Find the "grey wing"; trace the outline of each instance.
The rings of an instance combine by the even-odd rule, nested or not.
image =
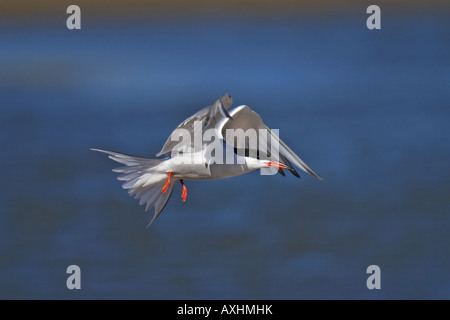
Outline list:
[[[200,129],[198,126],[201,125],[201,130],[202,134],[204,130],[215,127],[217,122],[224,117],[230,117],[227,111],[232,104],[232,98],[228,93],[220,97],[212,104],[202,109],[184,121],[174,130],[165,143],[162,149],[156,156],[160,156],[166,154],[171,153],[173,148],[178,145],[184,133],[189,132],[191,139],[191,148],[193,148],[194,136],[195,129]],[[196,121],[202,121],[197,123]],[[183,130],[177,130],[179,129],[185,129]]]
[[[244,150],[252,155],[251,148],[255,146],[249,146],[249,139],[235,139],[233,136],[233,141],[227,140],[227,129],[242,129],[246,131],[249,129],[254,129],[258,138],[257,150],[252,154],[256,154],[259,158],[272,160],[281,162],[289,167],[290,172],[299,177],[292,164],[315,177],[322,180],[322,178],[316,173],[303,161],[266,125],[258,114],[247,106],[239,106],[230,112],[231,119],[224,119],[218,124],[218,128],[225,142],[237,150]]]

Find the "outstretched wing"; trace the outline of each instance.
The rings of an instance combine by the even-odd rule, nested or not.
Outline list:
[[[167,140],[162,149],[156,156],[160,156],[166,154],[171,153],[174,147],[177,146],[182,138],[183,133],[187,130],[192,138],[190,147],[193,148],[194,138],[194,132],[199,129],[201,133],[210,128],[214,128],[219,120],[224,117],[229,118],[230,116],[226,110],[232,105],[232,99],[229,94],[225,94],[217,99],[213,104],[202,109],[181,123],[172,133]],[[202,128],[199,128],[200,124]],[[178,130],[180,129],[184,129],[186,130]]]
[[[234,148],[236,152],[244,150],[247,156],[255,155],[259,157],[281,162],[286,165],[293,174],[299,177],[292,164],[315,177],[322,180],[322,178],[316,173],[303,161],[265,124],[260,116],[247,106],[243,105],[233,109],[230,113],[231,118],[223,118],[218,124],[217,128],[222,137],[225,142]],[[227,128],[232,130],[241,129],[244,131],[251,129],[255,130],[258,138],[257,150],[252,150],[252,146],[249,145],[249,139],[233,139],[233,141],[227,141]],[[259,146],[266,146],[267,150],[260,150]]]

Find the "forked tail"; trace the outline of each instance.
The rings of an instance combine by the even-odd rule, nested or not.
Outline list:
[[[141,158],[127,155],[115,152],[99,149],[90,149],[92,150],[108,154],[110,159],[126,165],[112,170],[121,174],[117,179],[124,182],[122,188],[127,189],[130,196],[135,196],[135,199],[140,199],[139,205],[146,204],[145,212],[155,206],[155,212],[153,217],[147,227],[149,227],[162,211],[167,203],[172,193],[175,183],[171,183],[164,195],[161,191],[167,179],[167,175],[154,169],[164,160]]]

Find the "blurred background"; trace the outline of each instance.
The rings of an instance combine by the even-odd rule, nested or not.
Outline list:
[[[376,1],[188,1],[45,1],[3,1],[0,5],[0,143],[1,147],[0,222],[0,299],[450,299],[450,147],[450,6],[448,1]],[[303,174],[300,181],[291,175],[263,176],[256,172],[233,178],[214,181],[186,181],[189,192],[186,204],[180,201],[181,187],[177,186],[165,210],[149,229],[145,228],[152,216],[122,189],[111,169],[119,166],[105,156],[89,150],[92,146],[144,157],[154,157],[177,124],[226,92],[232,94],[235,106],[245,104],[255,109],[270,127],[279,129],[281,137],[324,181]],[[75,264],[81,268],[81,290],[66,289],[66,267]],[[66,29],[67,7],[73,3],[81,7],[81,30]],[[381,7],[381,30],[368,30],[366,8],[373,3]],[[367,290],[367,266],[375,264],[381,268],[381,290]]]

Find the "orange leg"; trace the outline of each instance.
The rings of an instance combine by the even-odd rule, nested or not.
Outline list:
[[[169,187],[170,185],[170,183],[172,172],[168,172],[168,177],[167,181],[163,187],[161,192],[163,193],[161,194],[165,194],[165,193]]]
[[[183,187],[182,194],[181,198],[183,202],[185,202],[187,197],[187,188],[185,187],[183,179],[180,179],[180,183],[181,183]]]

